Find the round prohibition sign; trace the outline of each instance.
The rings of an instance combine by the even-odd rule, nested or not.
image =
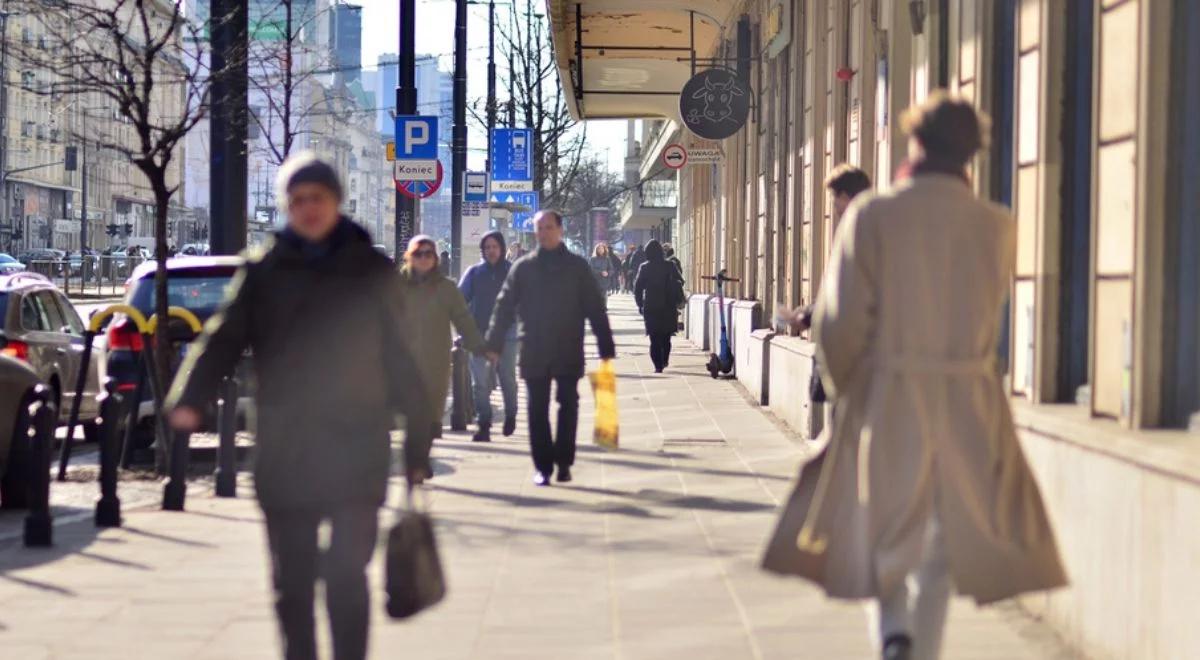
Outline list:
[[[687,163],[688,157],[686,149],[681,144],[671,144],[664,149],[662,157],[664,163],[668,168],[675,169],[680,169]]]
[[[421,199],[426,198],[432,195],[439,189],[442,182],[444,172],[440,159],[437,163],[436,173],[436,180],[432,181],[395,181],[396,188],[399,192],[407,197],[414,199]]]

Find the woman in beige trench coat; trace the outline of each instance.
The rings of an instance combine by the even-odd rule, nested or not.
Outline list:
[[[985,123],[968,104],[938,95],[909,115],[915,162],[911,178],[880,195],[857,200],[841,223],[813,321],[825,385],[836,405],[824,453],[804,469],[764,556],[764,569],[811,579],[836,598],[877,599],[883,609],[879,632],[885,658],[937,658],[950,584],[982,604],[1067,583],[1040,495],[1017,440],[1006,394],[994,360],[1002,312],[1014,268],[1015,224],[1005,209],[976,199],[965,178],[965,165],[982,143]],[[913,582],[923,591],[908,605]]]

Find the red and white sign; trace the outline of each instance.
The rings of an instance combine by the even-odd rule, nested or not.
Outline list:
[[[687,151],[681,144],[671,144],[666,147],[663,152],[662,159],[666,167],[677,170],[682,168],[687,163],[688,157]]]
[[[426,198],[434,194],[439,188],[442,182],[444,172],[440,161],[434,161],[436,164],[436,173],[432,180],[407,180],[395,179],[395,184],[398,191],[405,196],[415,199],[419,199]],[[398,166],[403,161],[395,161]],[[394,176],[397,176],[397,171],[394,169]],[[401,171],[399,175],[405,175]]]

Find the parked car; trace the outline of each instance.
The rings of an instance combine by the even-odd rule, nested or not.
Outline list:
[[[186,256],[206,256],[210,254],[210,248],[208,244],[204,243],[188,243],[181,248],[179,254]]]
[[[18,435],[26,430],[27,419],[22,416],[22,411],[32,402],[33,390],[41,382],[37,374],[28,363],[0,354],[0,506],[7,508],[26,508],[29,504],[30,455],[26,443],[19,441]]]
[[[30,272],[0,277],[0,354],[26,362],[34,371],[40,380],[50,387],[59,406],[60,421],[65,423],[68,419],[82,362],[86,325],[64,294],[45,277]],[[104,356],[104,342],[101,338],[94,346],[80,405],[80,415],[86,438],[96,439],[98,408],[96,398],[99,393]]]
[[[0,275],[9,275],[26,270],[26,266],[15,258],[8,254],[0,253]]]
[[[217,256],[213,257],[180,257],[167,260],[169,306],[183,307],[197,316],[202,323],[215,313],[221,304],[234,274],[243,261],[242,257]],[[144,342],[134,323],[128,317],[119,317],[110,324],[107,334],[107,376],[114,379],[118,391],[129,394],[136,390]],[[124,302],[137,309],[148,318],[155,312],[154,277],[156,262],[148,261],[137,267],[130,276]],[[146,386],[139,407],[138,426],[135,430],[134,448],[149,447],[154,437],[152,394]],[[244,387],[238,403],[238,410],[245,414],[251,404],[252,383],[249,383],[247,361],[243,360],[239,375]],[[169,327],[172,337],[191,338],[191,332],[173,321]],[[215,410],[210,410],[205,428],[212,428]]]
[[[58,250],[47,248],[35,248],[26,250],[18,255],[18,260],[27,266],[32,262],[52,262],[59,261],[65,253]]]

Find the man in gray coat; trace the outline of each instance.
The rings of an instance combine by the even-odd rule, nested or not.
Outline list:
[[[569,482],[575,454],[575,440],[578,417],[578,382],[584,373],[584,324],[589,322],[596,337],[602,360],[615,357],[615,347],[602,293],[586,260],[568,251],[563,241],[562,217],[558,212],[545,210],[535,216],[536,235],[539,243],[537,250],[515,263],[510,270],[497,300],[486,339],[492,360],[498,360],[509,328],[520,316],[520,373],[526,382],[531,453],[536,470],[535,484],[547,487],[556,465],[558,482]],[[551,384],[556,387],[559,406],[557,436],[552,440],[549,416]]]

